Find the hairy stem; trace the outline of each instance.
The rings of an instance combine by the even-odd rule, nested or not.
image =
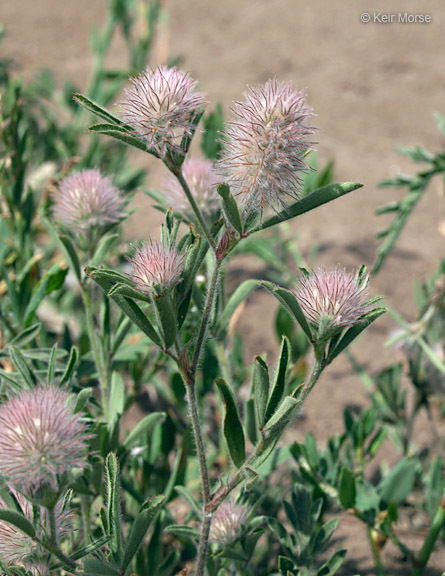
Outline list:
[[[87,327],[87,331],[99,379],[102,404],[105,419],[108,421],[109,411],[109,390],[107,370],[103,360],[96,333],[94,325],[94,315],[91,302],[89,286],[82,285],[82,296],[86,313]]]
[[[199,223],[200,227],[214,253],[216,250],[216,244],[207,226],[200,210],[194,198],[188,185],[181,172],[177,173],[174,173],[184,192],[192,208]]]

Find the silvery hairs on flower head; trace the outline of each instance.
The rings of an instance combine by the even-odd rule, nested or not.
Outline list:
[[[301,173],[308,168],[303,159],[305,153],[312,145],[306,138],[316,131],[306,123],[313,114],[312,109],[307,105],[304,91],[295,91],[290,83],[281,83],[274,79],[259,88],[249,87],[243,102],[236,102],[233,109],[235,119],[227,123],[226,140],[221,158],[217,163],[218,170],[230,186],[232,194],[240,198],[245,214],[262,211],[268,208],[276,210],[285,207],[287,197],[296,198],[299,193]]]
[[[184,134],[192,135],[195,126],[192,121],[194,114],[203,108],[207,102],[204,94],[197,90],[197,82],[190,77],[188,73],[181,71],[174,67],[159,66],[155,69],[148,68],[140,75],[131,79],[133,87],[126,90],[126,100],[121,103],[123,111],[122,116],[125,122],[134,129],[135,134],[146,141],[149,148],[153,150],[163,159],[169,150],[181,153],[180,144]]]
[[[54,205],[52,211],[55,221],[62,226],[75,232],[84,234],[96,227],[100,228],[117,222],[125,216],[123,211],[124,205],[124,199],[119,191],[112,183],[111,178],[102,175],[98,168],[74,173],[62,180],[59,186],[59,193],[53,194]]]

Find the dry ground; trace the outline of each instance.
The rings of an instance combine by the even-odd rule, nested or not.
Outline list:
[[[335,158],[336,179],[360,181],[365,187],[349,196],[298,219],[293,228],[305,250],[315,241],[322,247],[318,262],[328,265],[340,263],[348,267],[372,263],[377,245],[373,237],[384,221],[373,216],[375,208],[401,195],[398,191],[377,188],[377,182],[400,171],[412,172],[413,166],[395,153],[393,146],[421,144],[433,151],[443,148],[442,138],[432,118],[433,110],[445,114],[444,82],[445,6],[443,0],[420,1],[416,0],[361,0],[350,2],[335,0],[219,0],[165,0],[170,22],[164,24],[157,48],[157,62],[170,55],[180,55],[183,65],[198,79],[213,103],[221,100],[227,114],[231,102],[241,97],[246,84],[258,84],[272,76],[293,81],[296,87],[307,87],[308,99],[317,114],[320,163]],[[9,32],[3,49],[18,61],[26,78],[44,66],[51,68],[59,82],[69,76],[82,90],[90,69],[88,37],[91,24],[101,25],[106,0],[1,0],[0,18]],[[389,261],[373,282],[373,292],[383,294],[386,301],[409,319],[414,312],[412,289],[414,279],[426,279],[436,269],[439,257],[444,256],[444,239],[437,229],[445,217],[442,182],[435,181],[416,211]],[[321,443],[328,435],[340,430],[343,406],[367,402],[365,394],[346,361],[339,361],[326,373],[307,404],[304,421],[294,430],[297,439],[311,429]],[[260,293],[253,296],[240,328],[248,338],[248,354],[276,351],[270,328],[276,309],[270,297]],[[381,348],[392,322],[387,318],[380,321],[355,347],[355,354],[372,370],[378,370],[391,355]],[[369,562],[360,560],[366,547],[349,518],[342,521],[342,534],[358,534],[345,543],[351,547],[351,561],[342,574],[373,574]],[[431,24],[361,23],[360,13],[407,11],[431,14]],[[128,227],[129,239],[154,234],[159,217],[142,194],[137,203],[142,208]],[[162,182],[163,173],[160,167],[149,161],[150,183],[154,188]],[[433,575],[445,569],[445,555],[435,555]],[[116,65],[123,60],[118,38],[111,58]],[[241,263],[254,274],[259,267],[252,261]],[[428,432],[418,429],[419,442]]]

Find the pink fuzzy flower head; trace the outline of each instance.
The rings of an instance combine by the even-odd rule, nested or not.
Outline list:
[[[154,150],[163,158],[170,149],[181,152],[180,145],[184,133],[191,136],[195,127],[191,121],[196,112],[203,108],[206,103],[205,95],[196,90],[197,82],[190,77],[188,73],[181,71],[174,67],[159,66],[155,70],[148,68],[139,76],[130,80],[134,87],[126,91],[127,99],[122,104],[124,121],[132,127],[138,136],[146,140],[148,147]]]
[[[368,276],[366,275],[360,279],[358,273],[349,273],[344,269],[338,267],[330,270],[321,267],[307,275],[302,276],[298,282],[294,293],[306,318],[313,326],[318,327],[324,317],[330,318],[329,326],[333,328],[349,327],[360,321],[363,315],[369,312],[373,308],[368,302]]]
[[[129,260],[134,272],[130,275],[137,289],[144,293],[151,294],[164,292],[179,282],[185,263],[185,256],[180,254],[173,248],[169,249],[165,248],[162,243],[158,241],[150,240],[150,241],[135,249],[135,252]]]
[[[49,573],[49,568],[43,558],[48,554],[34,542],[35,541],[8,522],[0,520],[0,561],[8,566],[23,567],[29,570],[37,576]],[[71,511],[64,511],[62,502],[60,500],[55,509],[56,529],[59,537],[62,537],[72,531],[71,515]],[[24,516],[33,524],[33,505],[21,494],[10,487],[10,491],[16,500]],[[38,507],[39,513],[39,525],[37,532],[39,537],[43,536],[48,525],[48,511],[41,506]],[[6,508],[8,507],[0,496],[0,508]]]
[[[224,545],[230,544],[239,538],[243,527],[247,519],[248,513],[246,506],[236,504],[230,500],[224,500],[214,514],[212,521],[210,535],[211,539]]]
[[[52,196],[54,201],[53,214],[54,218],[59,224],[76,232],[84,234],[94,228],[101,228],[107,225],[117,222],[124,217],[124,200],[117,188],[113,186],[110,177],[104,177],[98,169],[92,169],[75,173],[63,179],[59,187],[59,193]]]
[[[70,403],[70,396],[65,390],[52,387],[22,391],[20,395],[11,398],[0,407],[0,475],[4,477],[9,484],[24,492],[34,494],[48,486],[54,489],[58,488],[60,476],[74,468],[83,468],[86,464],[85,458],[87,435],[85,425],[80,414],[75,414]]]
[[[305,124],[312,115],[312,109],[307,106],[304,91],[295,91],[290,84],[281,83],[276,80],[270,80],[262,87],[257,89],[250,87],[243,102],[236,102],[233,109],[235,120],[228,122],[227,139],[222,157],[218,163],[219,172],[229,184],[233,195],[239,196],[246,214],[258,211],[261,215],[264,209],[271,207],[276,210],[285,206],[286,197],[298,197],[301,174],[307,167],[303,160],[304,153],[312,146],[306,139],[315,130]]]
[[[220,202],[217,190],[218,177],[213,168],[213,164],[210,160],[197,158],[186,158],[182,166],[182,173],[198,206],[203,214],[210,218],[215,218],[218,214],[220,210]],[[192,221],[194,217],[194,213],[176,177],[170,174],[166,180],[164,193],[167,203],[172,207],[174,211],[185,216]]]

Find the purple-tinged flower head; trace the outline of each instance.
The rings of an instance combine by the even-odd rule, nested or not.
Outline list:
[[[153,294],[166,291],[176,284],[180,282],[185,263],[185,256],[179,253],[173,248],[165,248],[161,242],[155,240],[151,240],[135,248],[135,252],[129,260],[132,266],[133,272],[130,276],[134,283],[137,289],[146,294]]]
[[[186,158],[182,165],[182,173],[199,208],[204,215],[210,218],[215,218],[218,214],[220,210],[220,200],[217,191],[217,186],[219,179],[214,169],[212,161],[206,159],[196,158]],[[193,220],[194,214],[186,197],[182,188],[174,175],[169,174],[166,179],[163,192],[168,205],[177,213],[184,215],[189,219]]]
[[[65,178],[61,181],[58,194],[53,195],[54,204],[53,209],[53,217],[61,225],[78,233],[84,234],[94,228],[102,228],[110,224],[116,223],[124,217],[124,199],[109,177],[104,177],[98,169],[80,171]]]
[[[48,564],[44,562],[44,558],[47,554],[34,540],[4,520],[0,520],[0,561],[8,566],[12,565],[16,567],[20,566],[29,570],[37,576],[41,576],[49,573]],[[62,538],[72,531],[72,510],[64,511],[62,501],[59,501],[55,508],[56,529],[59,537]],[[17,502],[23,514],[30,522],[34,524],[33,511],[33,507],[30,501],[26,499],[23,495],[10,487],[10,492]],[[40,537],[44,535],[48,526],[48,511],[43,506],[38,506],[39,524],[37,527],[37,535]],[[0,508],[8,508],[5,502],[0,496]]]
[[[148,147],[164,158],[169,150],[174,150],[181,153],[180,144],[184,134],[192,136],[195,127],[192,121],[195,114],[206,105],[205,95],[197,90],[197,81],[193,80],[188,74],[174,67],[159,66],[155,69],[148,68],[140,75],[130,80],[134,86],[126,91],[127,99],[122,104],[124,121],[133,128],[136,135],[144,139],[147,143]]]
[[[249,512],[248,508],[243,505],[239,505],[228,499],[223,501],[214,514],[212,521],[210,535],[211,540],[219,542],[224,545],[230,544],[239,538],[243,527],[247,519]]]
[[[344,269],[337,267],[329,270],[321,267],[301,277],[297,283],[294,294],[308,322],[318,329],[324,317],[330,318],[329,327],[334,328],[350,327],[360,321],[363,315],[367,313],[372,309],[372,305],[368,302],[368,276],[357,273],[349,273]]]
[[[0,520],[0,561],[7,565],[21,566],[36,552],[36,546],[33,540],[19,529],[4,520]],[[32,512],[32,504],[24,498],[21,494],[11,490],[17,501],[25,517],[32,522],[33,517]],[[0,496],[0,508],[8,508],[4,500]]]
[[[244,102],[235,102],[233,110],[235,119],[227,123],[227,138],[222,156],[218,163],[218,170],[230,186],[232,194],[240,198],[245,214],[261,213],[269,206],[275,210],[286,206],[286,197],[298,198],[301,172],[308,168],[303,159],[305,152],[312,146],[307,139],[315,130],[306,124],[313,112],[307,105],[304,91],[295,91],[290,83],[280,83],[276,79],[267,81],[265,85],[259,88],[248,87]]]
[[[86,466],[86,452],[88,435],[81,414],[74,413],[69,393],[64,390],[53,387],[39,387],[32,390],[27,390],[10,399],[0,407],[0,474],[12,486],[26,493],[34,494],[48,486],[56,491],[59,485],[59,477],[74,468],[82,468]]]

